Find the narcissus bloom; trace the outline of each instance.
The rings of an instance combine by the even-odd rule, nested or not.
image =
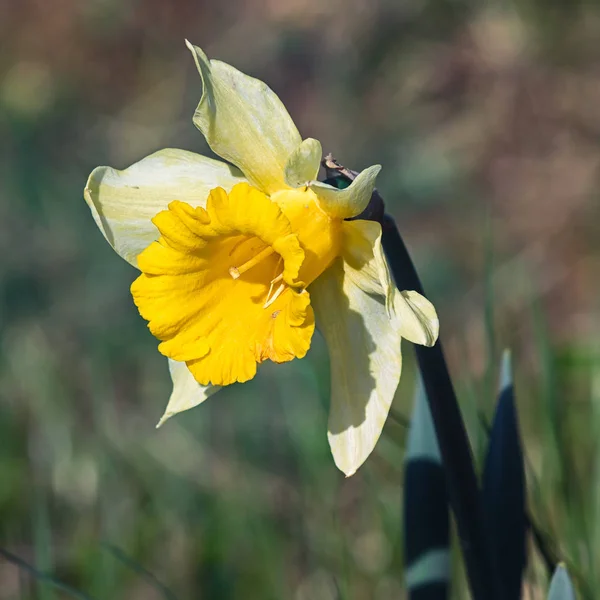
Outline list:
[[[331,405],[328,436],[336,465],[349,476],[356,471],[373,449],[383,427],[401,375],[401,337],[416,343],[432,345],[438,336],[438,321],[433,306],[415,291],[400,292],[395,288],[381,247],[381,226],[375,222],[347,219],[359,215],[369,202],[380,167],[375,165],[361,172],[348,188],[340,190],[316,181],[322,156],[321,143],[311,138],[303,140],[276,94],[263,83],[219,61],[209,60],[200,49],[188,43],[203,81],[203,93],[193,119],[214,152],[228,162],[219,162],[184,150],[161,150],[122,171],[100,166],[91,173],[84,194],[98,227],[117,253],[142,272],[131,287],[132,297],[153,334],[161,341],[157,349],[168,358],[174,389],[161,423],[175,414],[199,404],[222,386],[251,379],[262,361],[286,362],[307,354],[316,325],[328,344],[331,366]]]

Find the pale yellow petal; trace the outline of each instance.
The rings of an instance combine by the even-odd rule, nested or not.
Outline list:
[[[345,219],[357,216],[364,211],[369,202],[375,186],[376,178],[381,169],[381,165],[374,165],[361,172],[351,184],[350,186],[344,189],[338,189],[324,183],[315,181],[311,182],[309,187],[314,191],[318,198],[321,208],[332,217]]]
[[[366,292],[383,296],[386,300],[387,311],[393,327],[397,328],[402,337],[414,343],[430,346],[435,345],[439,332],[439,321],[434,307],[430,301],[415,291],[399,291],[393,281],[381,243],[381,226],[376,222],[357,220],[344,223],[344,257],[347,264],[346,268],[349,275],[357,285]]]
[[[331,404],[328,427],[328,438],[336,465],[348,476],[352,475],[362,464],[373,450],[385,423],[401,375],[401,335],[390,324],[383,300],[362,290],[344,270],[342,261],[338,260],[309,287],[318,325],[328,345],[331,367]]]
[[[209,60],[201,49],[185,41],[192,53],[203,82],[203,94],[194,115],[194,123],[203,134],[212,150],[221,157],[239,167],[250,182],[266,193],[270,194],[285,187],[284,170],[289,157],[302,141],[301,137],[289,114],[276,94],[263,82],[242,73],[228,64],[215,60]]]
[[[289,157],[285,167],[285,182],[291,187],[295,188],[303,186],[318,177],[322,156],[322,147],[319,141],[308,137],[292,153]]]
[[[346,263],[346,271],[356,285],[368,293],[379,295],[385,298],[388,314],[392,316],[393,298],[396,290],[383,251],[381,243],[382,230],[380,224],[376,222],[363,220],[356,220],[343,222],[343,257]]]
[[[204,206],[211,189],[220,186],[229,191],[236,183],[245,181],[238,169],[222,162],[213,160],[191,152],[175,149],[166,149],[152,154],[124,170],[118,170],[104,166],[98,167],[91,173],[84,191],[84,197],[100,230],[117,253],[137,268],[137,256],[150,244],[158,238],[158,231],[150,220],[174,200],[182,200],[193,206]]]
[[[394,311],[400,334],[407,340],[420,345],[432,346],[436,343],[439,332],[439,322],[436,311],[432,303],[423,296],[415,291],[404,291],[398,292],[394,295]]]
[[[179,362],[169,359],[169,369],[173,384],[173,389],[166,409],[157,426],[157,428],[161,426],[171,417],[179,413],[190,409],[200,404],[209,397],[221,389],[219,386],[208,385],[206,386],[200,385],[195,379],[184,362]]]

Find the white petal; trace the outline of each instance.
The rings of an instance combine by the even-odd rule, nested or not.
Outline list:
[[[311,138],[307,138],[294,150],[288,159],[285,168],[285,182],[291,187],[296,188],[300,187],[317,178],[319,172],[322,156],[322,147],[319,141]]]
[[[390,324],[383,300],[362,290],[344,270],[344,263],[339,259],[309,287],[318,325],[328,345],[331,365],[331,404],[328,427],[328,438],[336,465],[348,476],[352,475],[371,453],[381,433],[400,379],[401,367],[400,335]]]
[[[402,337],[414,343],[431,346],[436,342],[439,331],[439,321],[434,307],[431,302],[415,291],[398,291],[393,281],[381,243],[381,226],[376,222],[357,220],[344,223],[344,257],[348,264],[347,269],[356,284],[369,293],[381,295],[385,297],[389,315]]]
[[[213,160],[191,152],[175,149],[166,149],[154,153],[122,171],[104,166],[98,167],[91,173],[84,191],[84,196],[98,226],[107,240],[120,256],[137,268],[137,255],[158,237],[158,231],[150,220],[159,212],[165,209],[172,200],[182,200],[195,206],[204,205],[211,189],[222,187],[229,191],[235,184],[245,180],[239,170],[222,162]]]
[[[194,378],[184,362],[179,362],[169,359],[169,369],[173,384],[173,390],[169,399],[167,407],[156,428],[161,426],[171,417],[179,413],[190,409],[200,404],[209,397],[221,389],[220,387],[211,385],[205,386],[199,384]]]
[[[275,93],[263,82],[242,73],[228,64],[215,60],[209,60],[201,49],[185,41],[192,53],[203,82],[203,94],[194,115],[194,123],[203,134],[212,150],[221,157],[239,167],[250,182],[268,194],[287,187],[284,180],[284,171],[288,158],[301,142],[301,136],[284,106]]]
[[[322,182],[312,181],[309,186],[315,193],[319,200],[320,207],[332,217],[345,219],[357,216],[364,211],[369,202],[375,186],[375,181],[377,176],[381,169],[381,165],[374,165],[359,173],[359,174],[349,187],[342,189],[338,189]]]

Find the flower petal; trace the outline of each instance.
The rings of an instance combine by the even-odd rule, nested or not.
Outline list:
[[[346,263],[346,270],[349,276],[364,292],[384,296],[388,313],[391,318],[394,296],[396,288],[392,280],[383,251],[381,243],[382,228],[380,224],[374,221],[357,220],[343,222],[343,257]]]
[[[173,385],[173,389],[166,408],[165,412],[158,423],[156,427],[159,428],[171,417],[179,413],[190,409],[200,404],[209,397],[221,389],[219,386],[208,385],[204,386],[198,383],[193,376],[184,362],[179,362],[169,359],[168,362]]]
[[[293,188],[298,188],[317,178],[319,172],[322,156],[322,147],[320,142],[312,138],[307,138],[292,152],[287,161],[284,172],[286,184]]]
[[[331,404],[328,427],[328,438],[336,465],[348,476],[352,475],[371,453],[381,433],[400,379],[401,369],[401,335],[390,324],[383,300],[366,292],[357,285],[349,274],[341,260],[337,261],[310,286],[310,290],[318,326],[328,345],[331,364]]]
[[[359,287],[368,293],[385,296],[388,313],[402,337],[414,343],[430,346],[435,344],[439,331],[439,321],[434,307],[430,301],[415,291],[399,291],[394,284],[381,243],[381,227],[377,222],[357,220],[344,222],[344,257],[348,274]]]
[[[423,296],[415,291],[397,291],[394,296],[394,310],[400,333],[402,337],[413,343],[428,346],[432,346],[436,343],[439,332],[439,322],[436,311],[432,303]]]
[[[288,158],[300,144],[302,139],[288,112],[277,96],[265,83],[242,73],[228,64],[207,58],[203,51],[186,40],[186,44],[192,53],[203,83],[203,94],[194,115],[194,124],[203,134],[212,150],[221,157],[239,167],[248,179],[262,191],[269,194],[285,187],[284,171]]]
[[[175,199],[182,200],[193,206],[205,205],[210,190],[220,186],[228,191],[237,183],[245,181],[241,173],[236,167],[183,150],[167,149],[152,154],[122,171],[104,166],[98,167],[91,173],[84,191],[84,196],[96,223],[107,240],[119,255],[136,267],[138,254],[159,237],[158,231],[150,220]]]
[[[349,187],[342,189],[338,189],[322,182],[312,181],[309,186],[315,193],[318,197],[321,208],[332,217],[345,219],[357,216],[364,211],[369,202],[375,186],[375,181],[377,176],[381,169],[381,165],[374,165],[359,173],[359,174]]]

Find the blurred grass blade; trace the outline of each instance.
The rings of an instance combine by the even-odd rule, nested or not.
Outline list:
[[[509,353],[505,352],[502,361],[501,378],[499,396],[491,432],[483,477],[483,506],[487,532],[497,583],[502,586],[501,597],[511,600],[517,600],[521,597],[522,579],[526,561],[525,479],[523,457],[515,407],[512,373]]]
[[[148,583],[152,587],[158,591],[166,600],[177,600],[177,598],[173,592],[166,586],[152,573],[128,555],[121,549],[103,541],[102,545],[111,555],[136,573]]]
[[[62,582],[49,574],[39,570],[22,559],[3,548],[0,548],[0,556],[9,562],[15,565],[33,577],[39,582],[45,583],[68,594],[71,598],[75,598],[79,600],[94,600],[92,597]]]
[[[35,495],[35,507],[33,519],[35,558],[35,562],[44,572],[53,571],[52,550],[52,536],[44,489],[37,488]],[[37,586],[37,600],[55,600],[57,597],[53,589],[40,580]]]
[[[415,397],[415,404],[408,434],[406,457],[404,496],[405,566],[406,582],[410,600],[444,600],[448,598],[450,573],[449,538],[449,510],[444,472],[440,452],[430,411],[422,382],[419,379]]]
[[[550,585],[548,596],[548,600],[575,600],[575,592],[570,577],[566,568],[563,564],[559,564],[552,578]]]

